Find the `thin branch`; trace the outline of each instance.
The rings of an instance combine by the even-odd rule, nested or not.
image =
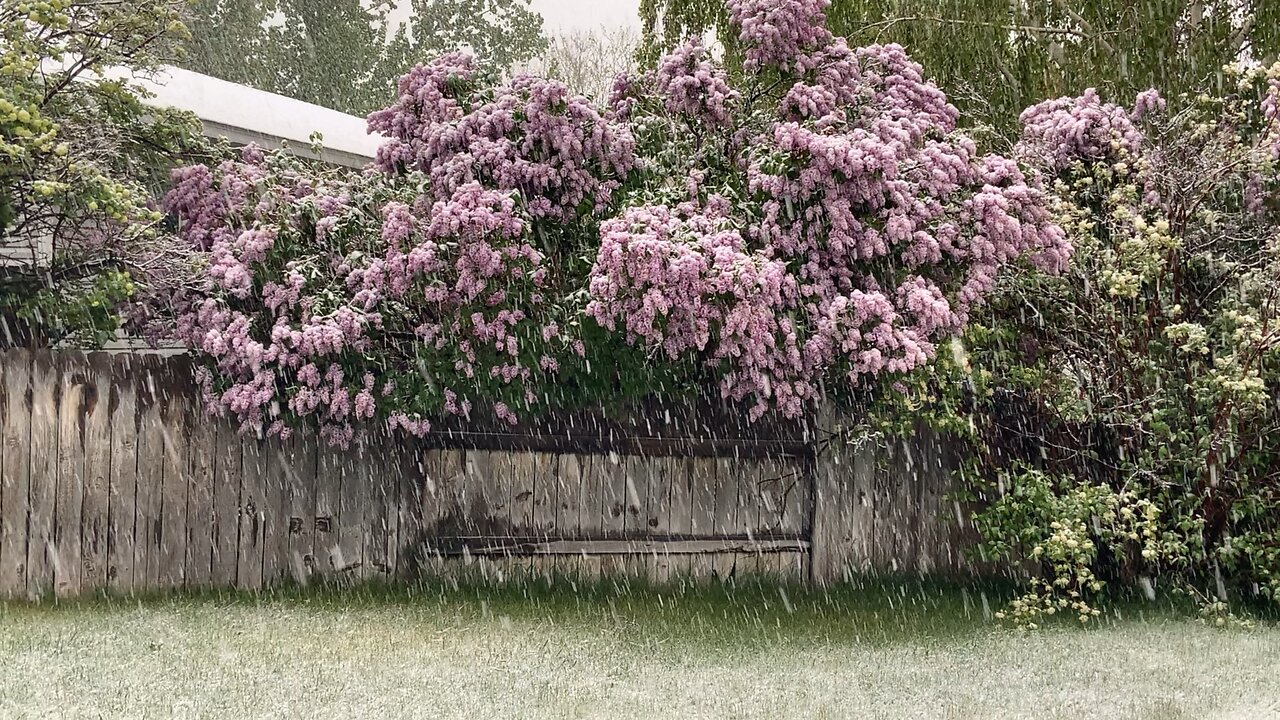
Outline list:
[[[1031,25],[1013,24],[925,15],[915,15],[892,18],[864,25],[860,29],[886,29],[901,23],[918,22],[928,22],[953,25],[983,27],[1008,31],[1047,35],[1061,35],[1077,37],[1084,39],[1106,35],[1120,34],[1119,30],[1096,33],[1086,32],[1069,28],[1060,28]]]

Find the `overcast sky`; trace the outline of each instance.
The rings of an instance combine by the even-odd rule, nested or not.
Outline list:
[[[550,32],[568,30],[591,29],[602,26],[613,27],[629,24],[638,26],[639,22],[638,16],[639,0],[532,0],[533,9],[543,15],[546,29]]]

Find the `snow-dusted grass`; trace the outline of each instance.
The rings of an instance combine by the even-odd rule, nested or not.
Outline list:
[[[1270,623],[1251,630],[1214,630],[1155,607],[1130,605],[1099,628],[1085,631],[1062,626],[1023,636],[986,620],[980,590],[936,590],[909,584],[847,589],[828,597],[797,589],[719,587],[682,592],[596,587],[587,589],[359,591],[161,599],[130,603],[99,601],[54,607],[0,606],[0,718],[607,718],[615,720],[638,718],[1280,718],[1280,630]]]

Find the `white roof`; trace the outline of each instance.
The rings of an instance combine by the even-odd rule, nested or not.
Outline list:
[[[147,77],[133,77],[134,81],[155,95],[144,102],[157,106],[170,106],[192,112],[203,122],[206,136],[227,138],[236,143],[255,142],[266,147],[278,147],[281,140],[287,140],[291,149],[299,154],[308,155],[313,131],[323,135],[323,160],[359,168],[371,161],[383,139],[379,134],[368,134],[365,119],[309,103],[230,82],[180,68],[167,66],[158,73]]]

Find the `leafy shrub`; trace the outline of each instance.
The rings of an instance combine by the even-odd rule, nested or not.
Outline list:
[[[164,0],[112,3],[65,0],[26,2],[1,0],[0,13],[0,255],[19,261],[0,263],[0,345],[65,342],[91,345],[113,336],[121,321],[119,308],[179,281],[184,250],[164,228],[151,198],[176,156],[197,146],[198,122],[186,113],[143,106],[145,92],[120,72],[151,72],[186,30],[180,21],[181,1]]]
[[[1084,596],[1096,578],[1152,576],[1194,594],[1226,601],[1231,594],[1280,600],[1280,220],[1280,114],[1280,66],[1223,69],[1231,83],[1224,94],[1166,99],[1147,91],[1129,108],[1106,102],[1095,93],[1041,103],[1022,114],[1025,130],[1016,155],[1045,174],[1058,203],[1055,214],[1076,250],[1068,273],[1012,276],[985,317],[968,329],[967,348],[972,371],[951,387],[942,372],[913,382],[911,395],[950,428],[969,432],[978,442],[969,478],[991,504],[978,520],[990,555],[1015,561],[1039,562],[1046,577],[1014,612],[1025,619],[1054,606],[1064,588]],[[1065,554],[1051,550],[1051,530],[1070,531],[1080,546]],[[1145,520],[1136,542],[1132,526],[1112,527],[1127,506]]]

